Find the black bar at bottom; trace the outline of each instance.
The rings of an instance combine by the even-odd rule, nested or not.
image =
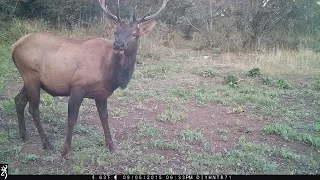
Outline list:
[[[248,180],[252,179],[257,180],[262,177],[268,178],[274,180],[280,179],[282,180],[286,178],[295,179],[308,179],[314,180],[312,179],[318,180],[320,179],[320,175],[10,175],[9,173],[6,180],[25,179],[31,178],[34,180],[43,179],[47,180],[54,179],[62,180],[65,179],[88,180],[230,180],[243,179]],[[4,177],[0,177],[0,180],[4,179]]]

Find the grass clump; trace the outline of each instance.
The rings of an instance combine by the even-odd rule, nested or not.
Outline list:
[[[319,91],[320,91],[320,80],[316,80],[318,81],[314,82],[313,87],[314,90]]]
[[[146,172],[146,170],[142,167],[135,167],[131,168],[126,168],[126,171],[125,169],[126,174],[133,175],[145,174]]]
[[[154,126],[150,125],[147,121],[143,120],[139,120],[136,125],[137,131],[137,136],[140,137],[156,137],[160,135],[160,129]]]
[[[268,77],[262,77],[261,80],[262,84],[265,85],[271,85],[272,83],[272,79]]]
[[[201,143],[204,142],[205,139],[203,133],[199,130],[192,130],[188,129],[186,130],[182,130],[181,135],[184,141],[186,141],[190,143],[199,142]]]
[[[169,92],[172,94],[177,97],[182,99],[186,101],[190,99],[191,97],[191,92],[187,89],[180,89],[177,88],[173,89]]]
[[[167,109],[162,113],[157,116],[157,119],[160,121],[166,122],[173,123],[173,124],[184,120],[186,119],[186,114],[174,110],[170,107]]]
[[[320,138],[318,137],[316,137],[309,133],[301,133],[296,131],[296,130],[289,126],[284,124],[272,124],[274,125],[269,125],[265,126],[264,131],[269,134],[277,134],[284,138],[284,139],[289,140],[289,139],[296,140],[300,142],[304,142],[305,143],[310,144],[317,148],[320,148]]]
[[[228,75],[228,76],[224,78],[225,85],[226,84],[227,84],[231,87],[236,87],[238,85],[239,81],[240,80],[236,77],[232,75]]]
[[[203,67],[204,68],[200,68],[193,71],[192,73],[199,76],[206,78],[211,78],[215,77],[215,73],[216,74],[213,69],[210,69]]]
[[[220,99],[218,98],[216,94],[218,93],[210,86],[208,85],[201,85],[201,87],[200,85],[196,91],[195,91],[194,95],[198,100],[199,101],[202,103],[216,102],[217,101],[219,102]]]
[[[164,150],[181,150],[182,146],[178,141],[165,141],[161,139],[156,139],[148,142],[148,146],[151,147]]]
[[[248,75],[251,77],[255,77],[261,75],[260,69],[258,68],[254,68],[250,70],[249,69]]]
[[[291,85],[288,81],[281,78],[277,78],[276,82],[275,82],[277,87],[281,89],[290,89],[291,87]]]

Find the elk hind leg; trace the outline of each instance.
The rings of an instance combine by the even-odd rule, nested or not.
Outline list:
[[[29,97],[29,111],[32,116],[34,123],[37,129],[41,139],[43,146],[44,149],[49,149],[53,150],[53,148],[51,144],[49,142],[44,132],[40,119],[40,113],[39,109],[40,99],[40,82],[36,80],[32,79],[30,80],[26,80],[25,85],[27,93]]]
[[[24,116],[24,112],[26,105],[29,100],[28,94],[27,94],[25,86],[23,86],[23,87],[14,100],[15,100],[16,112],[17,112],[19,127],[19,134],[23,141],[26,141],[28,138],[26,130],[25,120]]]

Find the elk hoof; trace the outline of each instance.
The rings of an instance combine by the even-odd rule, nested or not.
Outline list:
[[[48,142],[47,142],[43,144],[43,148],[46,150],[52,150],[53,152],[54,149],[52,145]]]
[[[61,156],[63,157],[63,159],[67,160],[67,161],[71,159],[71,157],[72,157],[70,152],[66,153],[63,152]]]
[[[20,134],[21,139],[25,142],[29,140],[29,138],[27,134],[26,133],[24,134]]]
[[[116,151],[116,147],[114,145],[110,145],[112,146],[108,147],[111,153],[115,153]]]
[[[65,160],[67,160],[71,159],[71,149],[70,151],[71,148],[66,145],[65,144],[61,155]]]

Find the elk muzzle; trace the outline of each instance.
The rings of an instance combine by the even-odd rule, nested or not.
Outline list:
[[[123,54],[124,53],[125,45],[123,41],[118,41],[120,40],[116,41],[115,41],[113,45],[114,52],[117,54]]]

